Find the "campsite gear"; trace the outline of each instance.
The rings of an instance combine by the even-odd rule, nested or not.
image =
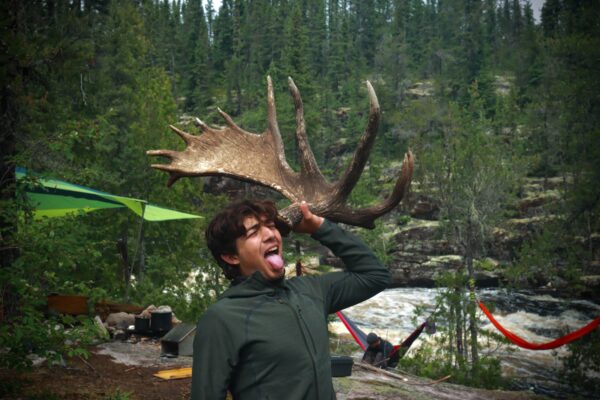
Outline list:
[[[345,356],[331,355],[331,365],[332,377],[344,377],[352,375],[353,357]]]
[[[157,373],[153,374],[154,376],[165,380],[180,379],[188,378],[192,376],[192,367],[185,367],[183,368],[164,370],[158,371]]]
[[[136,333],[148,333],[150,330],[150,319],[137,316],[135,317],[134,328]]]
[[[77,315],[84,315],[89,313],[88,308],[88,297],[85,296],[52,294],[47,297],[47,305],[48,311],[62,314]]]
[[[161,355],[171,356],[193,356],[193,345],[194,335],[196,331],[196,327],[194,324],[180,323],[171,329],[166,335],[161,338]]]
[[[547,350],[557,348],[580,338],[596,329],[600,324],[600,317],[598,317],[585,326],[577,330],[555,340],[549,342],[538,344],[529,342],[525,340],[503,327],[493,316],[481,301],[479,301],[479,306],[486,316],[499,331],[509,340],[514,344],[520,347],[532,350]]]
[[[25,192],[32,205],[34,218],[51,217],[60,217],[71,213],[84,212],[89,212],[101,209],[126,207],[147,221],[162,221],[179,219],[204,218],[200,216],[176,211],[150,204],[143,200],[119,196],[60,180],[41,178],[37,174],[20,167],[16,167],[16,181],[24,181],[27,177],[34,178],[38,185],[27,185]]]
[[[258,271],[239,284],[231,287],[221,295],[219,301],[209,307],[199,320],[194,349],[194,374],[192,380],[192,398],[223,398],[228,385],[234,398],[252,399],[269,397],[273,399],[331,399],[334,393],[331,375],[331,364],[326,316],[330,313],[363,301],[384,289],[389,282],[389,272],[376,258],[366,245],[352,234],[343,230],[327,219],[312,237],[333,251],[345,263],[347,270],[322,275],[269,281]]]
[[[150,327],[152,331],[157,334],[163,334],[171,330],[172,326],[172,312],[152,311],[151,316]]]
[[[203,134],[191,135],[171,125],[171,129],[187,144],[184,151],[166,150],[148,150],[147,155],[164,157],[169,160],[169,164],[152,164],[152,167],[169,173],[168,187],[184,176],[192,177],[221,175],[266,186],[278,192],[293,202],[278,213],[290,228],[303,220],[298,204],[300,198],[310,204],[312,213],[334,221],[367,228],[374,228],[374,220],[395,208],[409,189],[414,167],[414,158],[410,151],[405,154],[401,174],[388,198],[378,204],[362,208],[352,208],[347,200],[360,177],[367,162],[377,134],[380,117],[380,109],[376,94],[370,82],[366,82],[370,106],[367,125],[358,145],[353,158],[343,176],[337,182],[329,183],[319,169],[306,135],[301,96],[292,79],[287,78],[296,109],[296,136],[298,145],[300,172],[295,172],[286,161],[284,147],[277,120],[272,80],[267,76],[267,104],[268,126],[264,134],[255,134],[241,130],[225,112],[218,110],[228,126],[222,128],[210,127],[196,118],[195,122]]]

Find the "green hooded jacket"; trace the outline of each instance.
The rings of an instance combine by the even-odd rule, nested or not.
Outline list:
[[[199,320],[194,343],[193,369],[191,399],[224,399],[228,389],[235,399],[264,399],[281,400],[307,399],[314,400],[336,399],[332,382],[327,323],[327,315],[368,299],[386,288],[390,280],[389,272],[360,239],[326,220],[313,237],[343,260],[347,270],[316,276],[305,276],[268,282],[259,271],[224,292],[217,302],[209,307]]]

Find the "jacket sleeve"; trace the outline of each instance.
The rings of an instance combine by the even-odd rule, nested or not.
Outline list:
[[[227,328],[225,322],[209,308],[198,322],[194,340],[191,396],[191,400],[210,399],[225,399],[233,369],[237,363],[235,346],[231,339],[231,335],[226,334]]]
[[[343,230],[332,222],[325,220],[321,227],[311,236],[330,249],[334,254],[342,259],[346,267],[346,271],[330,273],[323,275],[318,279],[325,302],[326,313],[332,313],[359,303],[371,297],[385,289],[390,282],[391,276],[388,270],[381,263],[367,246],[358,238],[352,234]]]

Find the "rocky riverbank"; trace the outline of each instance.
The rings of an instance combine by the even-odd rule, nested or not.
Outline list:
[[[523,180],[517,199],[507,209],[507,218],[495,230],[489,245],[487,258],[476,261],[475,284],[480,288],[518,285],[521,289],[545,290],[556,295],[566,292],[568,296],[600,300],[600,253],[596,260],[581,266],[581,273],[576,290],[569,280],[548,271],[553,268],[542,267],[534,276],[526,278],[511,276],[510,268],[523,244],[540,232],[548,219],[556,218],[551,212],[553,204],[560,200],[560,192],[566,183],[563,178],[542,178],[530,177]],[[439,276],[447,271],[454,271],[463,264],[460,248],[443,237],[440,228],[439,203],[435,196],[421,188],[418,182],[413,182],[410,193],[397,209],[382,217],[383,225],[381,240],[385,241],[388,258],[387,264],[393,276],[392,287],[434,287]],[[261,187],[225,178],[206,178],[204,189],[211,193],[226,193],[232,198],[280,198],[277,193]],[[384,169],[377,186],[385,187],[392,183],[400,172],[401,163],[394,163]],[[337,267],[343,267],[339,260],[334,258],[323,248],[312,248],[305,251],[320,253],[320,263]],[[591,233],[587,238],[573,238],[588,248],[600,249],[600,233]]]

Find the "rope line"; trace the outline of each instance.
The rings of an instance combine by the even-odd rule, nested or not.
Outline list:
[[[493,316],[480,300],[478,304],[480,308],[493,325],[510,341],[514,344],[525,349],[536,350],[547,350],[557,348],[580,338],[596,329],[600,324],[600,317],[598,317],[583,327],[557,339],[544,343],[534,343],[528,342],[502,326]]]

